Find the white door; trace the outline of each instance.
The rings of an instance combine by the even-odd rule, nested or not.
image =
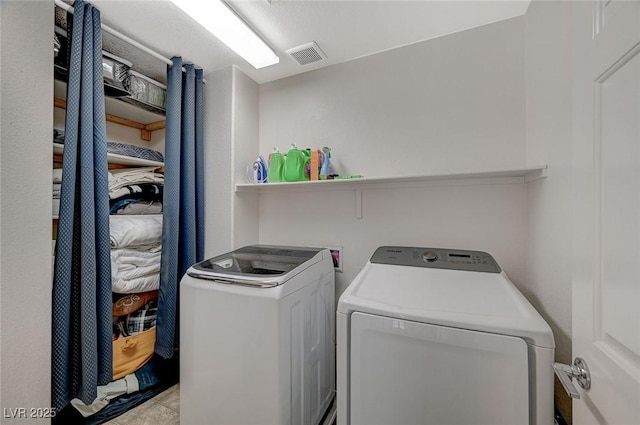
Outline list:
[[[592,382],[590,390],[579,389],[582,398],[573,400],[573,423],[579,425],[591,424],[640,425],[640,0],[595,0],[573,2],[573,99],[574,123],[573,155],[574,159],[573,296],[573,355],[584,359],[591,371]]]

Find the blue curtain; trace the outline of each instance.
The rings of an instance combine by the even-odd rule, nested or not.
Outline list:
[[[172,358],[177,341],[178,319],[178,288],[179,282],[189,266],[203,259],[204,242],[203,235],[204,218],[203,191],[203,85],[202,70],[196,70],[192,64],[184,64],[184,71],[181,57],[174,57],[167,73],[167,105],[165,139],[165,178],[164,183],[162,251],[155,352],[164,358]]]
[[[108,177],[102,60],[102,42],[99,10],[80,0],[75,0],[70,39],[70,54],[62,186],[53,284],[52,351],[52,406],[59,410],[75,397],[89,404],[95,399],[97,386],[107,384],[112,378],[111,277],[109,231]]]

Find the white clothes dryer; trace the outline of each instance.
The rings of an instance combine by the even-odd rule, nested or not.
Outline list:
[[[180,292],[180,424],[187,425],[318,425],[335,396],[335,275],[331,253],[328,249],[256,245],[242,248],[193,265],[181,281]]]
[[[339,299],[337,315],[337,381],[338,425],[499,425],[550,425],[554,424],[553,405],[553,380],[554,340],[550,327],[512,283],[493,258],[486,252],[426,248],[385,246],[378,249]]]

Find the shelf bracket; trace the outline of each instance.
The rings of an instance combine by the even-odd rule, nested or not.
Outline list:
[[[147,130],[146,128],[142,128],[141,130],[140,128],[141,134],[140,136],[142,140],[147,141],[151,141],[151,131]]]
[[[357,188],[356,190],[355,188],[355,218],[358,219],[362,219],[363,214],[362,213],[362,190],[361,188]]]
[[[166,127],[166,121],[162,120],[162,121],[155,122],[144,125],[144,128],[141,129],[141,138],[146,141],[151,141],[151,136],[153,131],[163,129]]]

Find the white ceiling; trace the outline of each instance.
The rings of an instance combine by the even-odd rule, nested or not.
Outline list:
[[[280,58],[281,63],[257,70],[203,29],[168,0],[129,1],[97,0],[91,3],[101,10],[104,23],[168,57],[179,55],[205,69],[205,76],[209,72],[235,65],[257,82],[262,83],[449,34],[522,15],[526,12],[530,0],[505,0],[499,1],[477,0],[416,0],[412,1],[394,0],[353,1],[333,0],[228,0],[228,4],[272,46]],[[119,56],[132,59],[142,71],[164,82],[164,65],[117,42],[107,35],[104,41],[104,48]],[[311,41],[315,41],[327,56],[326,60],[301,66],[284,51]]]

